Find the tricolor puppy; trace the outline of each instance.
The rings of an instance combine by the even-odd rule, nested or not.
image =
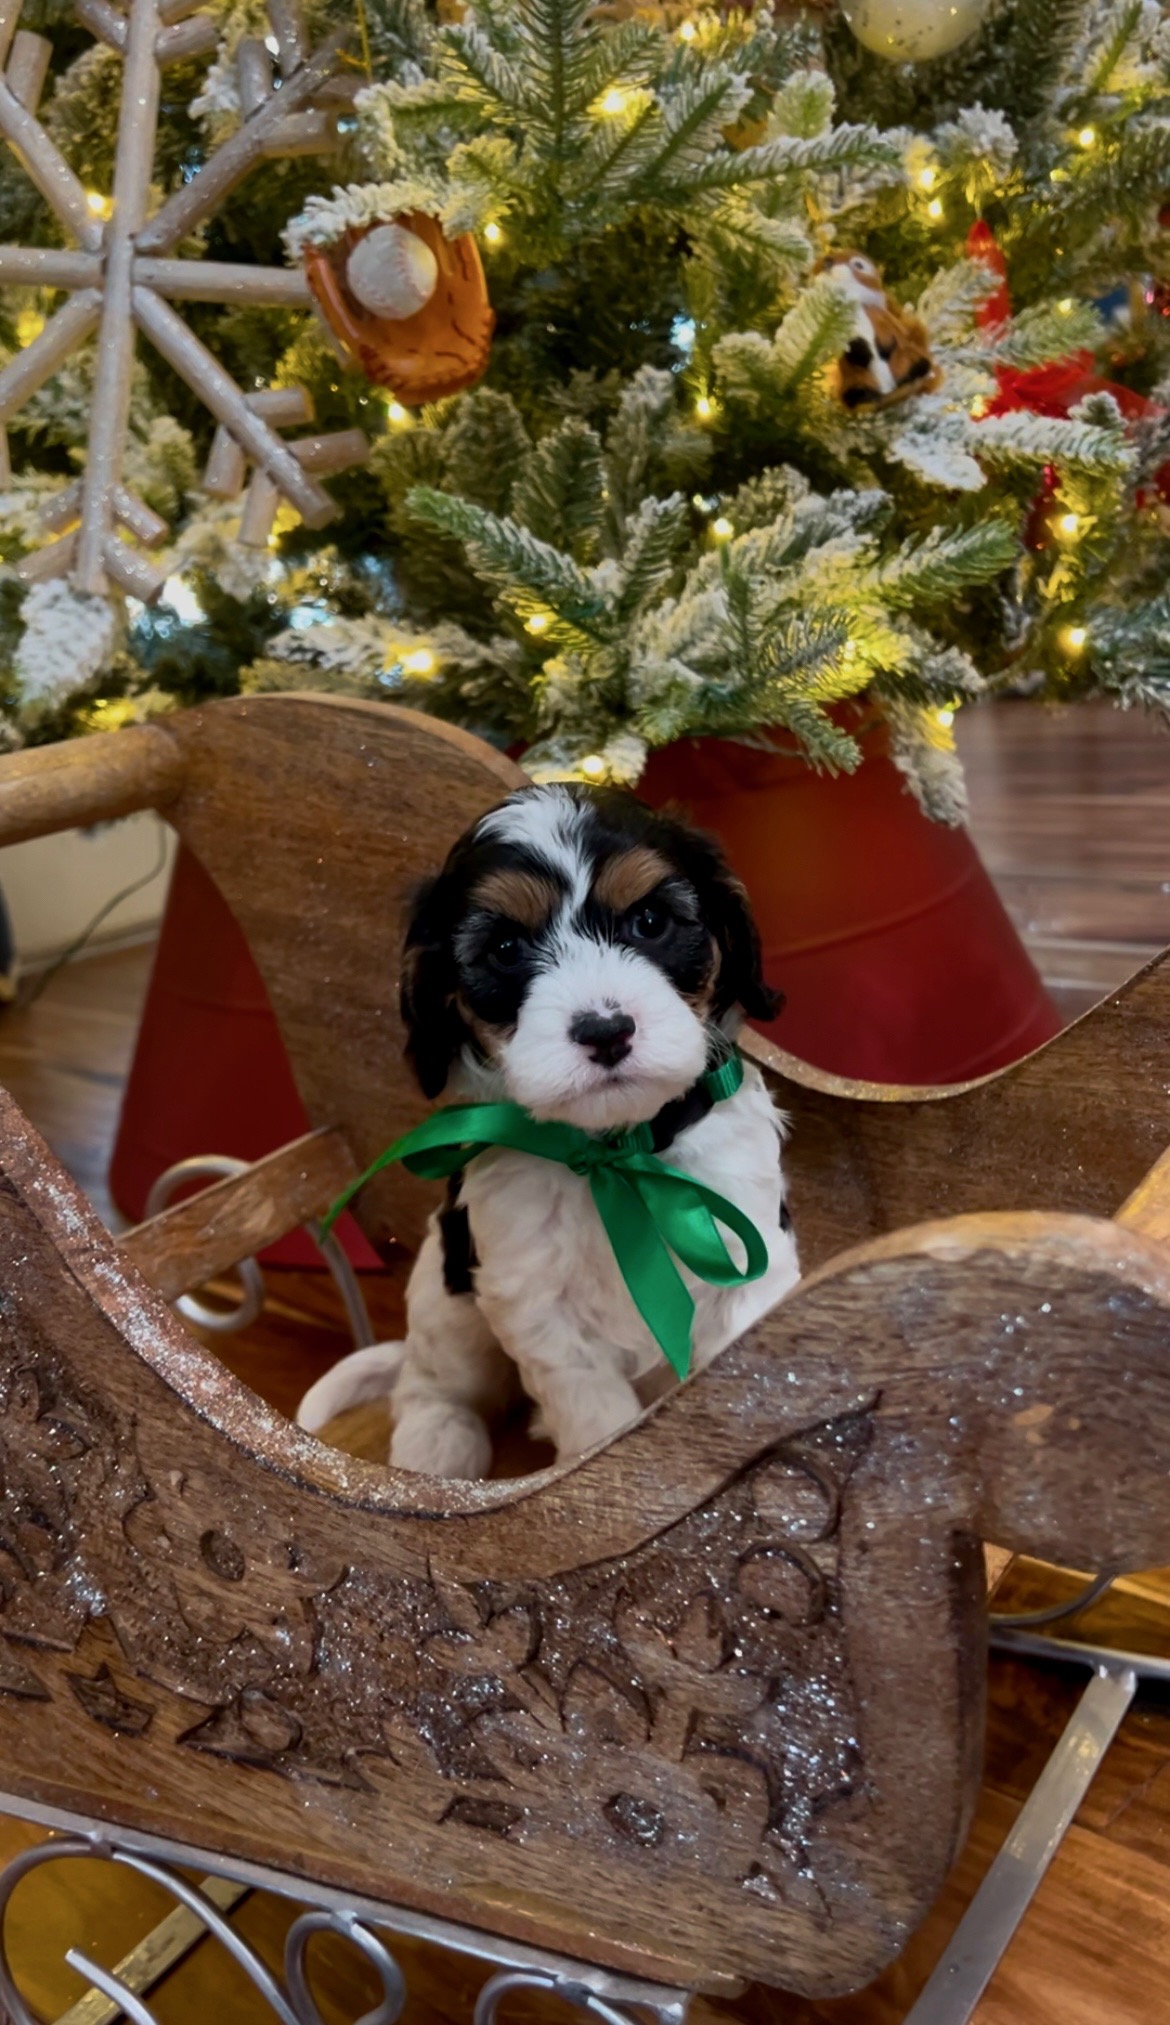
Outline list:
[[[558,1120],[597,1134],[651,1122],[656,1153],[734,1203],[756,1226],[767,1246],[767,1271],[750,1285],[714,1287],[682,1273],[695,1301],[692,1364],[700,1368],[778,1301],[799,1276],[780,1169],[783,1123],[753,1065],[735,1095],[713,1104],[700,1079],[727,1057],[743,1013],[768,1020],[778,1003],[761,978],[759,942],[746,897],[712,841],[619,791],[560,785],[521,789],[467,833],[417,901],[408,932],[401,991],[409,1057],[427,1098],[516,1102],[539,1120]],[[379,1345],[346,1358],[307,1393],[298,1420],[315,1430],[344,1408],[395,1391],[392,1464],[467,1479],[486,1475],[492,1454],[487,1422],[521,1383],[561,1458],[606,1441],[640,1412],[634,1381],[664,1361],[623,1280],[585,1180],[566,1166],[526,1153],[496,1149],[480,1155],[450,1184],[447,1207],[433,1218],[408,1285],[406,1343]]]

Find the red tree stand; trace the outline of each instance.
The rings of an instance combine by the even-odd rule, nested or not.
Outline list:
[[[788,1051],[817,1066],[858,1078],[890,1083],[948,1083],[975,1077],[1022,1056],[1058,1031],[1060,1022],[968,836],[924,819],[886,753],[884,728],[866,735],[867,759],[854,776],[828,779],[798,759],[711,739],[680,744],[653,754],[639,791],[655,805],[674,800],[720,839],[751,894],[763,940],[768,980],[786,993],[785,1011],[767,1031]],[[213,1152],[254,1160],[308,1128],[260,978],[229,908],[196,860],[180,851],[124,1102],[109,1181],[118,1208],[137,1221],[154,1177],[178,1159]],[[286,1264],[318,1261],[309,1241],[294,1236],[265,1256]],[[351,1223],[346,1247],[359,1265],[377,1262]]]
[[[654,805],[676,802],[701,826],[718,836],[750,893],[764,948],[766,978],[787,996],[780,1018],[762,1030],[792,1054],[821,1068],[859,1079],[908,1085],[962,1082],[1017,1060],[1059,1031],[1061,1023],[966,830],[945,828],[924,818],[888,754],[885,726],[878,725],[864,736],[865,761],[853,776],[817,775],[801,758],[710,739],[682,742],[652,754],[638,791]]]
[[[221,1153],[252,1162],[310,1129],[262,981],[232,912],[196,858],[181,846],[178,851],[108,1177],[111,1194],[120,1211],[134,1223],[144,1218],[148,1192],[158,1175],[183,1158]],[[322,1263],[311,1239],[296,1232],[262,1254],[267,1263],[303,1266]],[[339,1222],[338,1235],[355,1265],[376,1267],[380,1262],[350,1217]]]

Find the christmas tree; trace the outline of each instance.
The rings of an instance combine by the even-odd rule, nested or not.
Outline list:
[[[243,389],[307,389],[319,432],[366,431],[370,460],[328,481],[340,515],[316,530],[282,504],[266,540],[240,542],[241,500],[202,489],[217,422],[157,348],[138,346],[126,443],[125,482],[172,529],[157,602],[95,597],[60,575],[37,581],[36,555],[65,523],[52,504],[85,461],[93,356],[80,349],[10,418],[12,473],[0,498],[1,630],[8,737],[54,737],[239,689],[318,688],[408,702],[524,749],[531,773],[636,782],[648,748],[693,735],[796,741],[815,765],[852,768],[861,750],[832,706],[867,693],[888,718],[896,760],[928,813],[956,821],[964,808],[950,725],[961,702],[1001,685],[1170,708],[1169,547],[1161,488],[1170,448],[1159,392],[1170,336],[1159,284],[1170,182],[1170,16],[1151,0],[993,0],[961,47],[921,62],[868,51],[840,15],[583,0],[489,0],[441,20],[418,0],[366,0],[313,13],[309,41],[352,30],[351,82],[332,152],[260,160],[182,247],[190,259],[292,266],[393,220],[433,219],[449,243],[470,234],[481,252],[496,329],[480,383],[413,409],[343,365],[322,323],[289,304],[186,304],[187,322]],[[246,120],[248,66],[269,28],[250,0],[215,11],[216,49],[164,71],[154,201],[182,188]],[[111,189],[122,55],[46,10],[56,60],[40,119],[84,186]],[[0,168],[0,236],[24,247],[69,243],[18,158]],[[3,288],[0,333],[12,359],[58,302],[50,289]],[[883,46],[882,0],[867,0],[867,39]]]

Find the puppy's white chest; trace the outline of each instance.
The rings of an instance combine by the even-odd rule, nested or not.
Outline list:
[[[626,1287],[587,1181],[561,1165],[520,1154],[500,1153],[480,1159],[469,1172],[463,1190],[477,1253],[476,1298],[500,1343],[522,1368],[551,1365],[571,1356],[586,1367],[607,1362],[632,1379],[655,1365],[662,1353]],[[678,1138],[662,1158],[731,1200],[753,1220],[768,1246],[769,1268],[762,1279],[745,1286],[711,1287],[680,1267],[696,1305],[692,1344],[696,1366],[706,1361],[776,1301],[798,1277],[795,1246],[781,1224],[780,1121],[757,1073],[750,1071],[740,1092]],[[732,1255],[743,1259],[736,1239],[730,1238]]]
[[[463,1188],[479,1263],[475,1278],[477,1300],[493,1324],[502,1346],[522,1364],[540,1345],[533,1339],[543,1334],[552,1355],[553,1340],[593,1340],[621,1354],[623,1365],[633,1373],[649,1362],[657,1347],[626,1291],[587,1181],[561,1165],[518,1154],[503,1153],[478,1163]]]

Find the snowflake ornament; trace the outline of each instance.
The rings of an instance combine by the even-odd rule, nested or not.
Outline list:
[[[267,158],[327,150],[336,140],[330,103],[352,96],[336,72],[340,35],[310,53],[291,0],[267,0],[273,40],[244,39],[235,56],[241,124],[207,156],[197,173],[148,215],[163,67],[216,48],[217,24],[191,0],[130,0],[125,13],[109,0],[77,0],[75,13],[96,37],[122,54],[123,72],[112,195],[88,194],[35,115],[52,51],[44,37],[15,29],[18,8],[0,16],[0,132],[76,246],[65,250],[0,245],[0,282],[65,290],[69,299],[0,374],[0,491],[10,476],[5,426],[26,402],[96,331],[96,362],[84,475],[55,496],[40,514],[46,544],[22,560],[19,574],[31,583],[62,579],[81,596],[104,597],[115,589],[146,601],[158,595],[166,578],[141,551],[167,539],[168,525],[123,483],[134,357],[140,332],[193,390],[219,423],[204,484],[217,497],[235,497],[253,467],[238,538],[263,547],[283,499],[313,528],[329,522],[338,509],[318,478],[364,460],[370,448],[361,430],[285,442],[276,430],[312,419],[308,395],[298,387],[244,392],[172,306],[182,300],[280,308],[312,308],[312,298],[301,272],[175,256],[177,248],[252,168]],[[269,51],[274,42],[280,77],[275,79]]]

